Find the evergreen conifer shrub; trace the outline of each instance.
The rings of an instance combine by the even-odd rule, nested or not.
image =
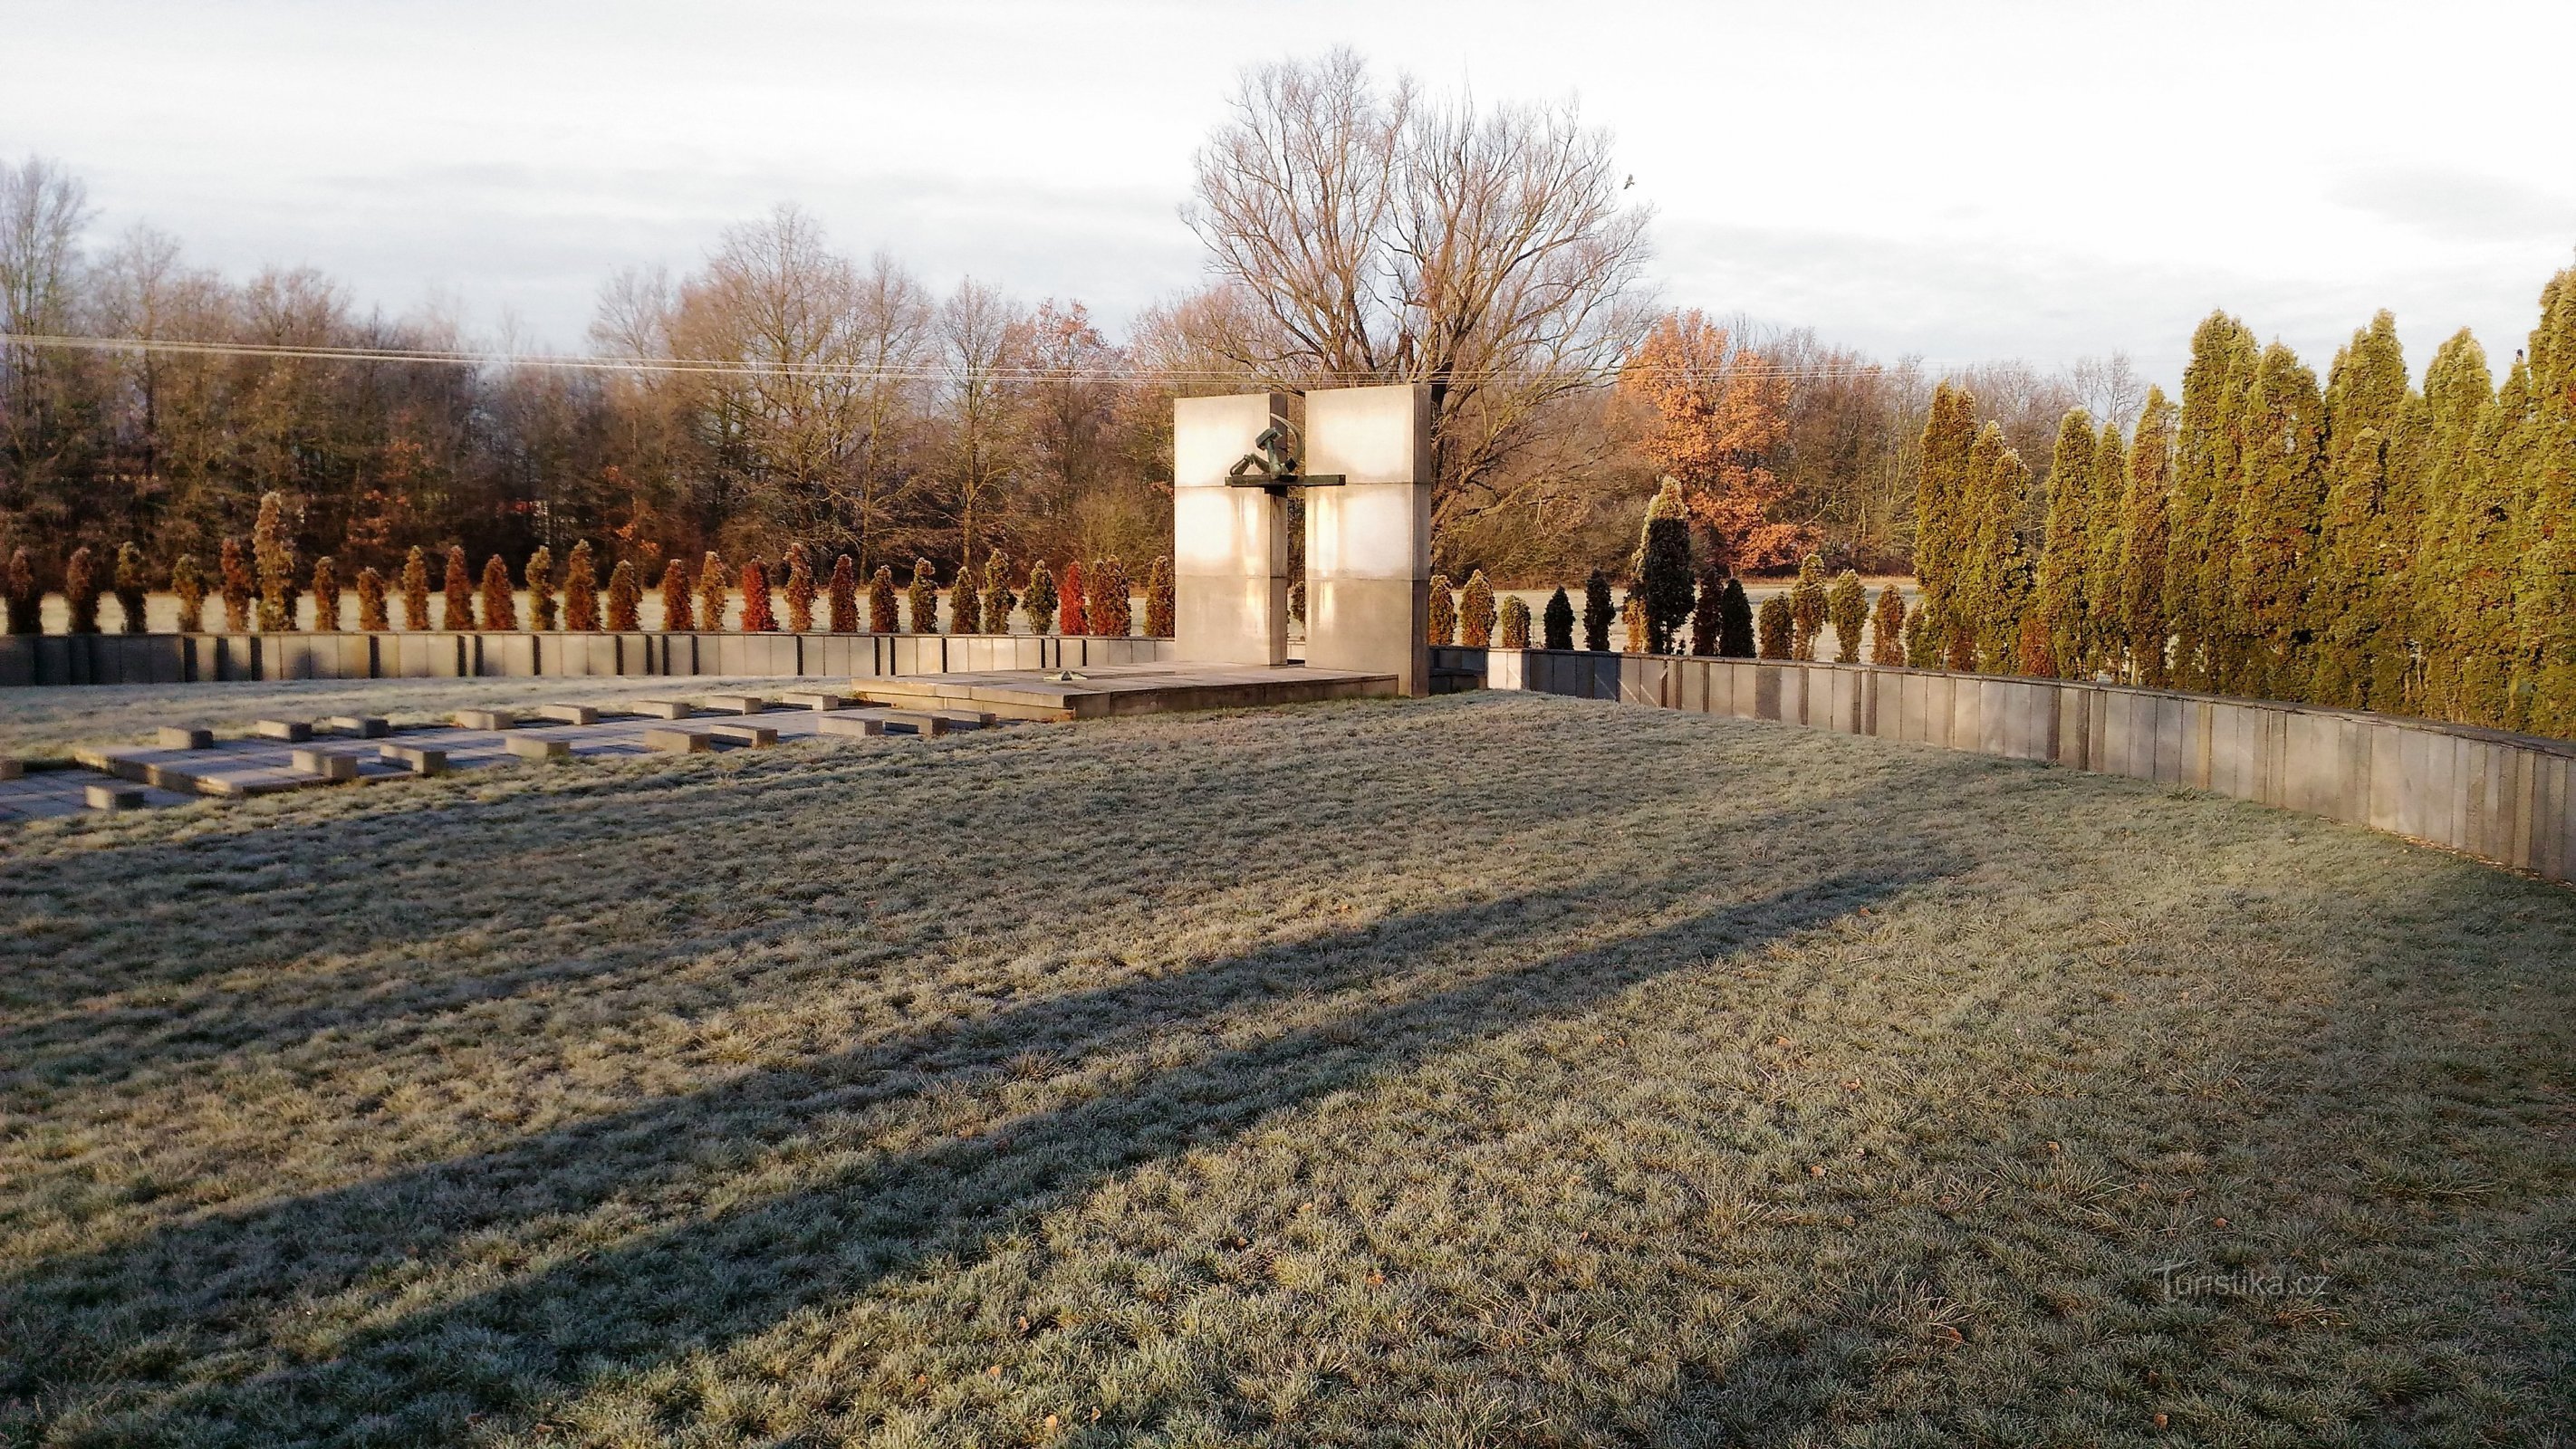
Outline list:
[[[1793,607],[1785,594],[1775,593],[1766,597],[1759,609],[1757,624],[1759,658],[1782,660],[1792,657],[1795,627]]]
[[[253,534],[253,559],[257,573],[259,596],[258,620],[261,633],[291,631],[297,627],[296,549],[290,521],[286,519],[284,495],[272,490],[262,495]]]
[[[1173,638],[1175,633],[1175,583],[1171,561],[1168,557],[1157,555],[1150,569],[1146,587],[1147,602],[1145,632],[1148,637]]]
[[[949,632],[953,634],[974,634],[982,632],[980,602],[971,565],[962,559],[950,591]]]
[[[41,610],[43,590],[27,551],[22,545],[12,550],[0,581],[0,600],[5,600],[8,633],[15,635],[37,634],[41,632]]]
[[[1506,649],[1524,650],[1530,648],[1531,632],[1531,615],[1527,603],[1516,595],[1503,599],[1499,613],[1499,646]],[[1558,597],[1562,598],[1562,591],[1558,590]],[[1570,616],[1567,621],[1570,630]]]
[[[509,570],[499,554],[489,555],[482,573],[478,608],[481,629],[488,632],[512,632],[518,628],[516,594]]]
[[[1919,605],[1907,616],[1904,637],[1904,662],[1909,667],[1920,669],[1936,669],[1944,667],[1943,638],[1935,626],[1928,606]]]
[[[1493,590],[1483,571],[1473,570],[1462,592],[1459,608],[1460,642],[1469,647],[1483,648],[1491,645],[1497,610]]]
[[[597,632],[600,626],[599,609],[599,590],[595,557],[587,540],[577,540],[568,555],[563,577],[563,628],[570,632]]]
[[[1446,575],[1435,573],[1430,582],[1428,615],[1426,627],[1427,643],[1436,646],[1444,646],[1456,643],[1457,615],[1456,597]]]
[[[1910,656],[1910,626],[1907,605],[1899,589],[1893,584],[1884,587],[1876,602],[1871,625],[1871,662],[1878,665],[1901,666],[1907,664]]]
[[[789,632],[800,634],[813,632],[814,603],[817,591],[802,544],[791,544],[786,553],[787,573],[784,594],[787,608],[786,627]]]
[[[1717,656],[1723,594],[1727,576],[1722,568],[1712,565],[1700,570],[1691,620],[1691,654],[1702,657]]]
[[[678,558],[668,560],[659,587],[662,630],[669,632],[694,632],[695,626],[693,595],[693,578],[686,564]]]
[[[724,631],[728,618],[732,579],[729,567],[717,552],[710,550],[703,555],[696,580],[698,626],[703,632],[715,633]]]
[[[1862,632],[1868,613],[1869,602],[1865,587],[1856,571],[1847,569],[1836,577],[1827,590],[1827,614],[1837,638],[1837,663],[1856,663],[1861,661]]]
[[[194,555],[182,553],[173,564],[171,587],[178,604],[178,630],[184,634],[194,634],[202,631],[205,596],[204,580]]]
[[[561,619],[550,548],[541,545],[530,555],[523,568],[523,575],[529,599],[529,629],[538,632],[555,632]]]
[[[1574,646],[1575,613],[1570,599],[1565,589],[1560,585],[1552,593],[1544,608],[1542,621],[1544,648],[1551,650],[1571,650]]]
[[[1610,632],[1616,613],[1610,582],[1604,573],[1596,567],[1587,577],[1582,615],[1585,649],[1605,653],[1610,647]]]
[[[855,560],[848,554],[843,553],[836,556],[827,589],[829,631],[836,634],[849,634],[859,632],[858,591]]]
[[[1818,555],[1808,554],[1801,562],[1797,577],[1788,594],[1793,623],[1792,656],[1804,660],[1815,659],[1819,638],[1828,618],[1827,589],[1823,563]]]
[[[336,561],[331,555],[323,555],[315,562],[311,583],[314,600],[314,630],[322,632],[341,632],[341,592],[338,578]]]
[[[1307,597],[1305,580],[1300,578],[1291,582],[1288,591],[1288,612],[1291,620],[1302,628],[1307,618]]]
[[[1632,594],[1640,600],[1647,627],[1647,651],[1661,656],[1676,652],[1676,634],[1694,606],[1692,563],[1688,516],[1678,480],[1667,477],[1649,506],[1632,572],[1638,583]]]
[[[1090,604],[1091,633],[1113,637],[1127,637],[1132,631],[1132,583],[1120,560],[1114,555],[1101,561],[1096,600]]]
[[[983,577],[982,613],[984,626],[987,632],[999,635],[1011,634],[1011,615],[1018,601],[1011,587],[1009,564],[999,549],[988,551]]]
[[[2020,623],[2015,673],[2034,678],[2059,678],[2050,628],[2044,615],[2036,609],[2023,614]]]
[[[1027,579],[1022,603],[1032,634],[1042,636],[1052,633],[1057,625],[1056,613],[1058,604],[1057,588],[1053,572],[1044,559],[1033,560]]]
[[[408,551],[400,577],[400,592],[403,608],[403,628],[414,631],[428,631],[432,626],[429,602],[430,594],[427,557],[423,547],[414,544]]]
[[[2170,486],[2173,410],[2160,389],[2151,387],[2134,432],[2126,488],[2118,586],[2121,624],[2133,682],[2159,689],[2170,684],[2169,659],[2172,632],[2167,581],[2173,503]]]
[[[247,549],[242,540],[236,537],[226,537],[221,543],[219,553],[219,594],[224,610],[226,632],[244,633],[251,628],[255,583]]]
[[[898,594],[890,564],[880,564],[871,577],[869,595],[869,631],[878,634],[899,633]]]
[[[641,598],[637,569],[632,560],[620,559],[612,568],[606,591],[604,624],[607,630],[620,633],[640,632],[641,628],[640,610]]]
[[[386,583],[381,574],[371,566],[362,566],[355,579],[359,631],[380,634],[390,628]]]
[[[778,625],[766,562],[756,555],[741,567],[739,578],[743,607],[739,627],[742,633],[759,633],[776,632]]]
[[[1729,577],[1721,601],[1719,644],[1719,656],[1731,658],[1755,658],[1757,645],[1755,612],[1739,577]]]
[[[1085,597],[1085,584],[1079,560],[1069,560],[1062,579],[1058,615],[1058,632],[1066,636],[1081,636],[1089,633],[1087,601]]]
[[[149,591],[148,565],[140,547],[130,540],[120,545],[117,553],[113,591],[119,603],[124,633],[141,634],[147,630],[145,615]]]
[[[908,630],[914,634],[938,633],[937,590],[934,567],[928,559],[917,557],[906,595]]]
[[[1629,654],[1642,654],[1648,651],[1650,641],[1648,615],[1642,596],[1632,589],[1622,601],[1620,612],[1623,640],[1622,651]]]
[[[64,577],[64,593],[69,615],[69,632],[73,634],[96,634],[99,630],[100,582],[92,551],[86,544],[74,549],[67,562]]]
[[[451,632],[469,632],[477,629],[472,578],[461,545],[451,545],[446,557],[443,581],[443,604],[442,629]]]

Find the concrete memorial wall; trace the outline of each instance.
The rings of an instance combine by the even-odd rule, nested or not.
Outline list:
[[[1420,696],[1430,691],[1428,645],[1432,471],[1430,390],[1423,384],[1315,390],[1306,394],[1307,473],[1341,478],[1338,484],[1306,490],[1307,662],[1313,668],[1395,674],[1405,694]]]
[[[474,633],[425,632],[151,635],[0,636],[0,686],[154,684],[311,679],[603,676],[883,677],[1005,669],[1060,669],[1164,661],[1176,657],[1172,640],[1132,637],[998,635],[653,633]]]
[[[1234,486],[1231,471],[1269,429],[1288,425],[1289,399],[1284,393],[1176,399],[1174,406],[1174,597],[1177,658],[1214,663],[1277,665],[1286,660],[1288,612],[1288,543],[1285,499],[1258,486]]]
[[[1870,665],[1443,647],[1431,651],[1443,687],[1519,689],[1765,720],[2055,764],[2231,796],[2428,841],[2562,881],[2576,880],[2576,744],[2386,715],[2079,682],[1971,675]]]

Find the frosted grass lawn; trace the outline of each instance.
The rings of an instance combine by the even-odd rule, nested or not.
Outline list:
[[[1468,695],[509,771],[21,828],[0,839],[0,1441],[55,1444],[2567,1444],[2576,1226],[2576,894],[2362,831],[2130,782],[1826,733],[1533,696]]]

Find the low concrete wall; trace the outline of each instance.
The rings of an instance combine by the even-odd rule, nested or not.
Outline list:
[[[1159,661],[1173,657],[1172,641],[1146,638],[977,635],[386,632],[261,634],[0,636],[0,686],[173,683],[323,679],[584,676],[890,676],[1000,669],[1052,669]]]
[[[1435,672],[1482,679],[1484,686],[1644,704],[1924,743],[2189,787],[2427,840],[2562,881],[2576,880],[2576,744],[2393,716],[2079,682],[1994,677],[1878,666],[1529,650],[1435,649]]]

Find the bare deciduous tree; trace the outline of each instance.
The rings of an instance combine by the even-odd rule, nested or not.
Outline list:
[[[1512,505],[1518,493],[1508,466],[1556,401],[1599,384],[1648,320],[1638,272],[1647,255],[1647,207],[1626,205],[1607,132],[1582,124],[1573,105],[1478,107],[1471,99],[1428,100],[1406,79],[1381,92],[1356,53],[1339,49],[1313,61],[1269,65],[1246,73],[1226,122],[1197,154],[1196,201],[1185,211],[1226,296],[1198,309],[1208,347],[1254,379],[1295,387],[1419,380],[1434,391],[1436,508],[1444,521]]]

